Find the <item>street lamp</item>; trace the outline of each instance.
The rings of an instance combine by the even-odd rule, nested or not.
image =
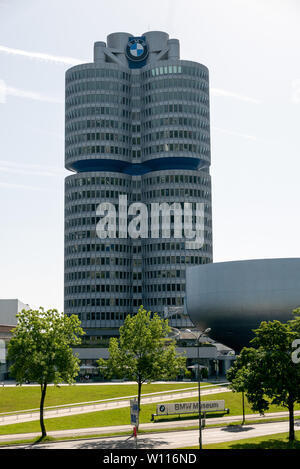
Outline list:
[[[196,338],[197,344],[197,351],[198,371],[198,399],[199,419],[199,449],[202,449],[202,420],[201,405],[200,376],[200,340],[203,335],[208,334],[211,330],[211,328],[208,328],[204,331],[198,336],[188,329],[185,330],[190,333]]]

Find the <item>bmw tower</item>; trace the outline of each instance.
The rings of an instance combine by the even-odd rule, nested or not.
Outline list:
[[[199,63],[180,59],[179,41],[168,37],[166,32],[153,31],[137,36],[122,32],[109,34],[106,42],[95,42],[94,47],[94,62],[71,67],[66,73],[65,104],[65,166],[71,173],[65,181],[65,313],[78,315],[87,334],[92,340],[103,335],[114,335],[128,314],[136,313],[140,306],[163,315],[168,311],[184,310],[186,285],[185,272],[187,266],[212,263],[212,232],[210,158],[209,80],[207,67]],[[171,232],[170,236],[146,236],[132,237],[124,235],[120,224],[118,236],[98,237],[96,228],[100,218],[97,209],[102,202],[115,205],[118,218],[123,217],[124,226],[130,222],[118,208],[120,194],[130,204],[141,203],[148,207],[152,204],[201,203],[203,207],[203,242],[197,247],[190,245],[184,237],[180,238]],[[174,315],[172,325],[182,326],[183,316]],[[174,213],[170,211],[170,225],[174,226]]]

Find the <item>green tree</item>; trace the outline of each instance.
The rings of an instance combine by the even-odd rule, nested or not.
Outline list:
[[[167,338],[171,330],[167,321],[160,318],[156,312],[152,318],[150,310],[148,313],[141,305],[137,314],[132,316],[128,315],[120,329],[120,334],[119,339],[115,338],[110,339],[108,360],[99,359],[98,364],[102,373],[108,377],[115,375],[121,378],[126,378],[137,382],[138,388],[138,405],[140,410],[141,392],[143,383],[159,379],[168,379],[176,377],[181,371],[185,371],[186,357],[176,354],[175,341]]]
[[[300,337],[300,310],[294,310],[295,318],[287,323],[282,323],[279,321],[262,322],[258,329],[254,330],[255,336],[252,340],[253,347],[247,348],[243,348],[237,359],[227,373],[227,377],[231,384],[232,391],[241,392],[245,392],[248,400],[253,410],[263,414],[268,410],[271,404],[287,407],[289,414],[289,438],[292,442],[295,438],[294,425],[294,407],[295,403],[300,402],[300,364],[296,363],[292,358],[294,340]]]
[[[84,334],[80,326],[80,322],[77,316],[73,315],[69,317],[55,309],[46,311],[42,307],[37,310],[23,310],[17,316],[18,322],[8,346],[8,359],[12,364],[10,368],[11,375],[16,378],[17,384],[20,385],[27,381],[31,381],[39,383],[41,388],[40,411],[40,424],[43,439],[46,435],[46,430],[44,422],[44,405],[48,383],[52,383],[56,385],[63,383],[72,384],[79,371],[79,358],[73,354],[71,346],[81,343],[80,336]]]

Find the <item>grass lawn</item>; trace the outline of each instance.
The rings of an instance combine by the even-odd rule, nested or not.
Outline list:
[[[202,449],[238,449],[236,450],[245,449],[253,449],[257,450],[262,449],[300,449],[300,441],[296,441],[300,438],[300,431],[296,431],[295,434],[296,440],[293,442],[289,442],[288,437],[288,433],[277,434],[234,441],[234,442],[219,443],[215,444],[204,445]],[[195,447],[183,448],[181,449],[197,449],[200,447],[196,446]]]
[[[101,427],[119,425],[126,425],[130,424],[129,407],[88,413],[64,417],[45,419],[46,427],[47,431],[53,431],[69,429],[84,428]],[[237,393],[226,392],[213,395],[213,394],[201,397],[205,400],[225,399],[225,406],[230,408],[230,415],[240,415],[242,412],[241,400],[241,395]],[[40,432],[39,421],[37,421],[0,426],[0,434],[26,433],[31,432]],[[147,423],[151,421],[151,416],[156,410],[156,404],[147,404],[142,406],[140,417],[140,423]],[[170,417],[161,417],[158,421],[178,421],[178,423],[188,419],[196,418],[196,414],[183,418],[168,416]],[[287,409],[271,406],[269,411],[282,411]],[[246,413],[254,413],[246,401],[245,409]],[[219,413],[217,414],[208,414],[212,417],[223,415]],[[198,397],[188,399],[188,401],[195,401]],[[187,401],[187,399],[175,401],[182,402]]]
[[[137,394],[137,385],[133,384],[127,385],[108,385],[74,385],[57,387],[55,386],[48,386],[46,396],[45,407],[85,402],[120,397],[129,396]],[[0,387],[0,413],[31,409],[39,409],[41,391],[39,386],[16,386],[14,387]],[[177,390],[197,387],[197,383],[183,383],[173,384],[144,384],[142,387],[143,394],[172,390]],[[203,387],[210,383],[202,383]]]

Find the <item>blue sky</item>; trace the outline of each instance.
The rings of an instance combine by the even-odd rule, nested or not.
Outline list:
[[[278,257],[300,257],[299,187],[300,161],[299,155],[300,73],[299,49],[300,37],[300,2],[296,0],[191,0],[185,2],[174,0],[154,0],[144,3],[142,11],[129,1],[73,0],[0,0],[0,211],[1,217],[0,240],[0,298],[18,298],[34,307],[42,306],[63,309],[63,181],[67,173],[64,169],[64,71],[73,64],[92,60],[94,41],[105,41],[110,32],[123,31],[138,35],[150,30],[162,30],[181,41],[181,59],[204,63],[210,69],[211,116],[214,261]]]

